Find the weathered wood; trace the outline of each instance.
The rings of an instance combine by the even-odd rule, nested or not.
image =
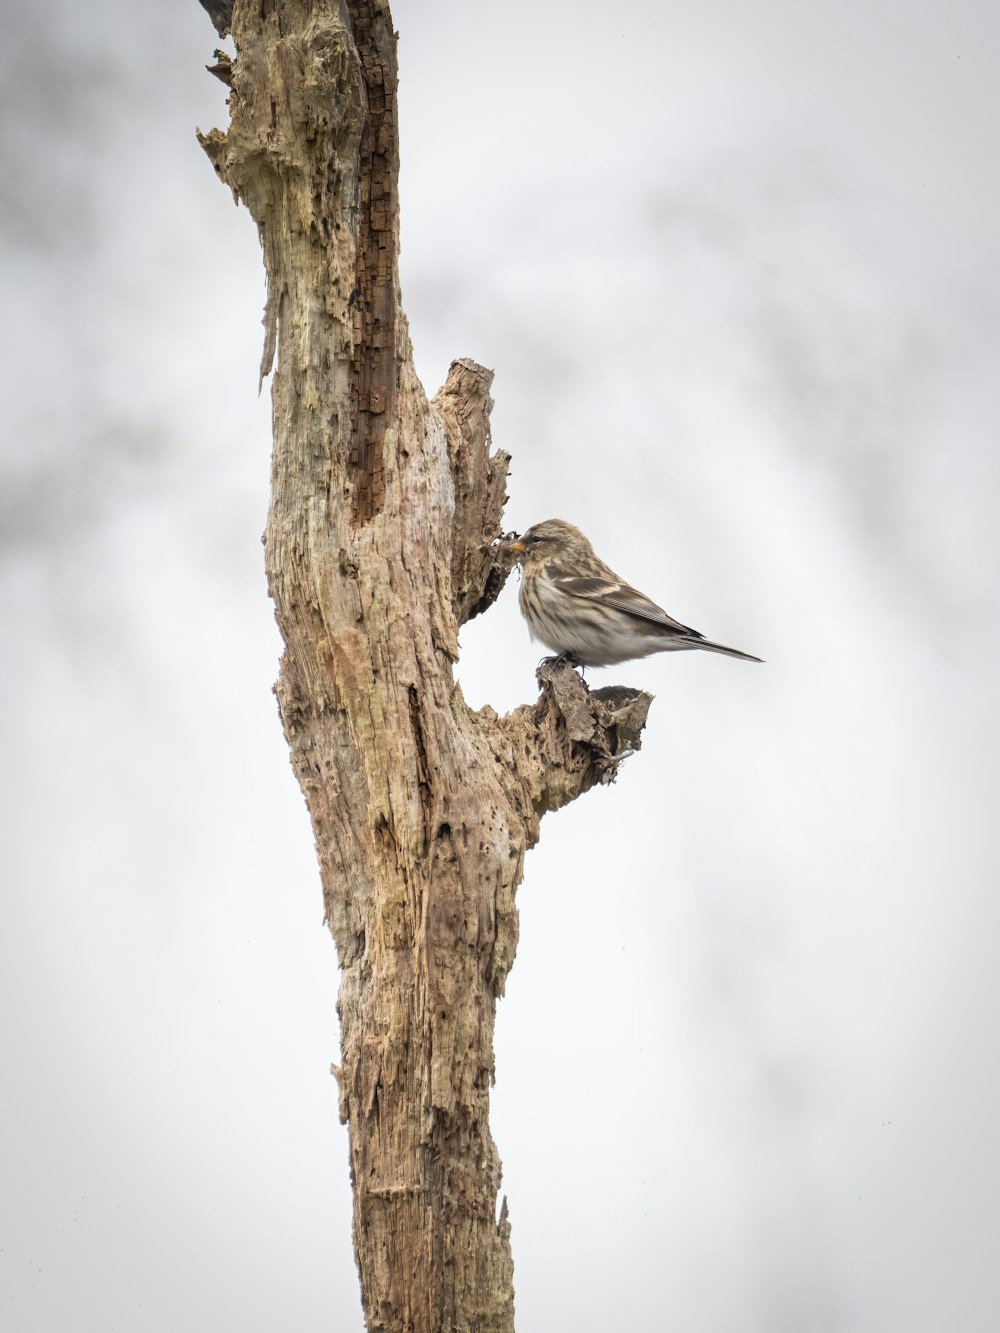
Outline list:
[[[252,213],[260,232],[268,283],[263,376],[274,366],[272,494],[265,541],[268,583],[285,646],[276,692],[292,761],[311,814],[329,923],[342,967],[340,1109],[349,1130],[354,1200],[354,1236],[368,1330],[509,1330],[513,1328],[512,1264],[506,1207],[497,1213],[501,1166],[488,1126],[495,1011],[517,944],[516,889],[541,816],[612,776],[621,758],[637,746],[649,699],[634,690],[592,694],[568,665],[544,667],[540,700],[506,717],[469,709],[453,676],[460,624],[491,605],[508,572],[497,555],[509,457],[489,450],[490,371],[459,360],[430,404],[416,377],[399,293],[395,36],[385,0],[237,2],[233,16],[231,125],[200,137],[217,173]]]

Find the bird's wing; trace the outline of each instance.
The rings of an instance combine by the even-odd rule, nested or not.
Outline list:
[[[602,603],[612,608],[651,622],[678,635],[702,640],[703,635],[669,616],[665,611],[643,594],[623,581],[593,576],[581,576],[557,569],[551,569],[552,579],[564,593],[586,600]]]

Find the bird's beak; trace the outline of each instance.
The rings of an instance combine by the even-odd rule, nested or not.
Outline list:
[[[507,544],[509,550],[517,554],[523,554],[527,549],[526,544],[518,539]]]

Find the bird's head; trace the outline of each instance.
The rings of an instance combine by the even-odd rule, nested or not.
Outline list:
[[[581,531],[567,522],[557,519],[550,519],[534,525],[519,537],[505,544],[519,563],[525,566],[543,562],[554,556],[574,560],[593,555],[590,543]]]

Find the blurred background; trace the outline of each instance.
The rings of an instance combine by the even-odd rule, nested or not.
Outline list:
[[[985,0],[617,3],[396,6],[401,68],[403,289],[421,378],[432,393],[460,354],[495,368],[494,444],[513,453],[508,527],[557,516],[581,525],[605,559],[684,622],[768,660],[763,668],[703,654],[655,658],[589,676],[655,693],[644,745],[616,782],[546,820],[520,892],[521,944],[498,1020],[493,1122],[512,1214],[518,1333],[676,1328],[704,1333],[993,1333],[1000,1313],[1000,998],[996,980],[998,429],[1000,422],[1000,12]],[[196,0],[159,4],[8,6],[0,61],[4,332],[0,484],[3,724],[0,1307],[11,1330],[363,1329],[351,1244],[346,1132],[336,1118],[337,976],[304,805],[291,773],[271,691],[279,649],[261,564],[270,450],[268,396],[256,397],[264,281],[253,223],[217,182],[193,134],[227,122],[224,87],[203,71],[219,41]],[[535,661],[511,583],[497,607],[465,629],[459,676],[469,702],[506,710],[534,697]]]

